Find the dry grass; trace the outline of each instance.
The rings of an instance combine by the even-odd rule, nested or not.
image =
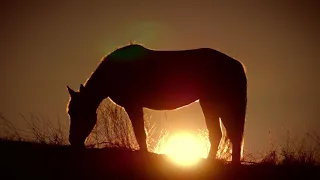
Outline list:
[[[286,143],[276,148],[275,147],[266,153],[260,162],[261,164],[278,165],[297,165],[316,166],[320,165],[320,136],[315,133],[306,133],[304,137],[300,138],[295,138],[290,135],[290,131],[288,131],[286,138]]]
[[[57,126],[51,123],[53,122],[42,116],[31,113],[29,116],[27,116],[20,114],[21,118],[25,124],[26,129],[19,129],[10,121],[0,114],[1,130],[3,133],[1,138],[6,140],[25,141],[29,141],[42,144],[65,145],[67,144],[67,136],[64,130],[65,128],[61,125],[59,117]]]
[[[319,170],[319,156],[320,138],[316,135],[307,134],[305,138],[300,141],[295,141],[288,137],[288,142],[283,146],[272,149],[259,160],[251,154],[245,151],[243,159],[244,165],[236,167],[231,166],[228,161],[231,157],[230,142],[223,140],[219,152],[220,160],[213,163],[204,160],[199,162],[197,166],[189,168],[180,168],[167,161],[165,156],[151,153],[141,153],[131,150],[138,149],[130,121],[123,110],[118,107],[110,107],[106,103],[99,112],[99,121],[87,140],[86,149],[79,149],[69,146],[67,140],[67,127],[63,128],[60,123],[56,125],[51,123],[48,119],[32,114],[28,116],[21,116],[28,128],[23,131],[17,128],[8,120],[1,116],[2,133],[6,135],[4,140],[0,138],[0,166],[2,179],[78,179],[227,179],[310,179],[316,176],[320,177]],[[159,148],[169,138],[169,132],[162,129],[158,130],[156,125],[150,123],[146,117],[146,127],[149,138],[147,139],[150,152],[159,152]],[[206,141],[208,130],[203,130],[198,135]]]
[[[138,150],[138,145],[135,138],[130,120],[124,110],[120,107],[113,104],[109,101],[104,101],[98,110],[98,121],[92,132],[87,139],[86,144],[87,148],[123,148],[131,150]],[[309,133],[299,141],[292,137],[288,134],[286,138],[287,140],[286,144],[275,147],[265,153],[262,157],[258,158],[244,150],[243,158],[243,162],[249,164],[280,165],[319,165],[320,159],[320,136],[314,133]],[[2,139],[18,141],[29,141],[41,144],[68,145],[68,127],[62,126],[59,118],[55,125],[48,119],[42,116],[34,114],[27,116],[21,115],[22,120],[25,122],[27,128],[23,130],[17,128],[8,120],[4,116],[0,114],[1,130]],[[151,123],[150,117],[147,113],[145,116],[145,126],[148,136],[147,141],[149,152],[160,152],[160,148],[167,140],[170,135],[167,129],[157,129],[156,125]],[[223,161],[231,161],[231,146],[230,141],[225,139],[225,133],[221,142],[218,153],[219,159]],[[199,130],[198,137],[204,141],[208,142],[208,130]],[[209,151],[211,143],[207,143],[206,147]]]

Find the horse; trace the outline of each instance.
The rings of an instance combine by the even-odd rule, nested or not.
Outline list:
[[[97,68],[86,81],[84,85],[81,83],[79,91],[74,91],[68,85],[67,88],[70,96],[67,108],[67,112],[70,118],[69,141],[72,146],[79,147],[83,147],[86,139],[95,125],[97,120],[97,115],[96,111],[99,105],[104,99],[109,97],[116,104],[123,107],[131,121],[135,136],[141,151],[147,151],[146,134],[144,127],[143,108],[147,108],[155,110],[171,110],[186,106],[198,100],[205,118],[205,122],[209,133],[209,140],[211,147],[209,151],[208,158],[216,158],[218,148],[222,135],[219,119],[220,118],[226,129],[227,135],[232,145],[232,163],[239,164],[241,161],[241,155],[245,121],[247,102],[247,84],[246,71],[244,65],[239,61],[219,51],[209,48],[204,48],[181,50],[173,50],[169,51],[149,49],[139,44],[130,44],[117,49],[103,57]]]

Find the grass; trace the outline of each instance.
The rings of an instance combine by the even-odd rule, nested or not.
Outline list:
[[[153,153],[144,153],[137,151],[138,147],[134,137],[130,122],[121,108],[105,103],[99,110],[97,124],[87,140],[86,149],[76,149],[68,145],[67,138],[67,128],[59,122],[55,125],[47,119],[34,113],[28,116],[20,115],[26,125],[27,129],[23,130],[18,129],[8,120],[0,114],[1,123],[0,156],[0,179],[23,179],[27,178],[40,179],[160,179],[310,179],[318,179],[312,176],[320,176],[319,154],[320,150],[320,137],[315,134],[308,134],[299,141],[287,135],[287,143],[271,150],[259,158],[254,157],[249,153],[244,153],[244,162],[241,166],[235,167],[229,164],[230,152],[230,144],[226,143],[221,150],[221,159],[214,162],[202,159],[196,167],[183,168],[172,163],[168,160],[167,156]],[[149,152],[158,152],[159,148],[168,136],[168,131],[163,129],[159,130],[145,116],[148,137]],[[207,131],[202,131],[204,139]]]
[[[138,151],[133,151],[126,148],[101,148],[75,149],[68,145],[63,145],[43,144],[31,142],[0,140],[1,170],[1,179],[20,179],[24,178],[43,179],[136,179],[307,179],[313,176],[319,176],[319,167],[315,165],[298,164],[282,164],[258,163],[236,167],[222,161],[213,163],[203,160],[196,166],[187,168],[182,168],[168,161],[166,156],[150,153],[142,153]]]

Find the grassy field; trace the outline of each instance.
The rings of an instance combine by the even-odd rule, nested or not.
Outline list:
[[[316,146],[309,146],[304,139],[302,143],[297,143],[295,139],[288,139],[288,143],[280,148],[280,150],[273,149],[264,154],[262,158],[256,158],[245,155],[243,164],[237,167],[233,166],[226,160],[218,160],[214,162],[205,159],[201,159],[196,165],[187,167],[181,166],[174,163],[165,155],[151,153],[156,151],[157,146],[149,146],[150,153],[143,153],[136,150],[136,145],[132,140],[132,129],[128,124],[128,119],[124,121],[123,115],[121,111],[113,111],[110,113],[101,115],[100,120],[88,139],[91,143],[87,144],[87,148],[81,149],[75,149],[68,144],[65,132],[60,125],[56,127],[47,120],[36,115],[26,116],[21,117],[26,123],[26,130],[22,131],[18,129],[8,120],[1,116],[3,137],[0,141],[0,179],[65,179],[181,179],[221,179],[225,180],[260,179],[320,179],[320,163],[319,159],[320,141],[320,137],[316,135],[309,135],[307,140]],[[148,145],[165,138],[165,134],[157,139],[148,139]],[[150,130],[149,135],[152,135],[153,128],[155,127],[147,123]],[[28,129],[29,134],[28,138],[22,134]]]
[[[1,161],[0,170],[0,179],[24,179],[28,178],[37,179],[227,179],[289,179],[320,179],[320,167],[316,164],[300,162],[301,163],[284,164],[268,161],[234,167],[232,165],[222,161],[210,162],[204,159],[199,162],[196,166],[186,167],[182,167],[170,162],[168,156],[150,153],[147,154],[127,149],[113,148],[107,148],[99,149],[95,148],[79,149],[75,149],[67,145],[53,145],[36,143],[19,141],[0,140],[0,157]]]

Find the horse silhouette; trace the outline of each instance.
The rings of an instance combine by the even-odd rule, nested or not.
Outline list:
[[[143,107],[156,110],[172,110],[192,103],[198,100],[202,109],[207,127],[209,132],[209,139],[211,146],[209,153],[208,158],[216,157],[217,150],[222,136],[219,121],[219,117],[226,128],[227,135],[232,144],[232,163],[240,163],[243,136],[247,102],[247,81],[244,66],[238,61],[221,52],[208,48],[202,48],[189,50],[173,51],[158,51],[149,49],[137,44],[130,44],[116,50],[104,57],[99,65],[84,85],[81,84],[78,93],[67,86],[70,96],[70,100],[67,109],[70,119],[70,124],[69,141],[72,146],[83,146],[86,139],[95,125],[97,120],[96,110],[103,99],[108,97],[118,105],[123,107],[131,120],[134,132],[141,151],[147,151],[146,136],[144,126]]]

